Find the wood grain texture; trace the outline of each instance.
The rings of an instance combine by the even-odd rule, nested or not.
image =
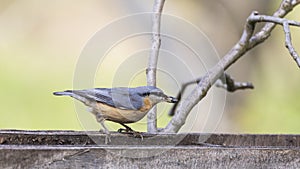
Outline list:
[[[166,134],[162,135],[144,134],[144,139],[131,137],[123,134],[113,133],[111,138],[112,142],[108,145],[103,144],[105,139],[105,134],[100,134],[97,132],[87,132],[67,131],[0,131],[0,164],[1,168],[162,168],[249,168],[300,168],[300,135],[244,135],[222,134]]]

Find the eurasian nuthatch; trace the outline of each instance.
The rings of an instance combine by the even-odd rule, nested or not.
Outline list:
[[[177,102],[177,99],[173,97],[165,95],[162,90],[156,87],[152,86],[140,86],[142,87],[130,88],[123,87],[113,88],[98,88],[82,90],[68,90],[61,92],[54,92],[53,94],[58,96],[63,95],[70,96],[82,102],[89,107],[89,111],[95,115],[97,120],[101,125],[107,135],[106,140],[106,144],[110,139],[110,133],[104,123],[105,120],[112,121],[120,124],[127,129],[119,129],[119,131],[125,130],[128,131],[134,131],[124,123],[133,123],[138,121],[142,119],[149,111],[155,105],[160,102],[166,102],[173,103]]]

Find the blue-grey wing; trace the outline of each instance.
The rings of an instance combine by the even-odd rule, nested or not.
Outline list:
[[[84,95],[88,99],[103,103],[116,108],[127,110],[139,110],[143,105],[143,101],[142,97],[136,94],[130,94],[128,88],[114,88],[110,89],[106,88],[94,88],[96,89],[91,89],[74,91],[75,94]]]

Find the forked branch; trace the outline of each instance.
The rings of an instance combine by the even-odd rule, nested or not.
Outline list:
[[[300,0],[283,0],[278,10],[272,16],[260,15],[256,11],[252,12],[250,16],[247,19],[241,38],[227,54],[213,67],[203,76],[198,79],[196,88],[188,95],[187,99],[180,101],[173,117],[166,127],[161,131],[167,133],[171,133],[178,132],[180,128],[184,125],[187,117],[192,109],[197,103],[203,99],[213,84],[224,75],[224,71],[225,71],[234,63],[247,52],[253,48],[267,39],[274,28],[276,24],[283,25],[286,36],[286,45],[294,59],[299,67],[299,58],[292,45],[290,35],[289,26],[300,26],[299,22],[288,20],[282,18],[292,10],[296,6],[300,3]],[[224,86],[227,90],[230,88],[233,90],[244,87],[251,88],[251,84],[238,83],[234,83],[231,78],[227,77],[227,81],[223,82]],[[259,22],[267,22],[262,29],[255,34],[254,33],[255,25]],[[232,83],[227,83],[231,81]]]

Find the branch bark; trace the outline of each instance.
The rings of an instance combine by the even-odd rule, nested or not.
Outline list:
[[[235,45],[218,63],[205,74],[198,83],[197,87],[189,94],[186,100],[182,100],[179,104],[179,106],[174,116],[162,132],[169,133],[173,133],[178,132],[180,128],[184,125],[187,117],[194,106],[201,100],[205,97],[207,93],[210,88],[223,74],[225,70],[226,70],[249,50],[266,40],[270,35],[276,24],[282,24],[286,22],[290,25],[298,26],[298,22],[293,21],[289,21],[281,18],[291,11],[294,7],[300,3],[300,0],[283,0],[278,10],[274,13],[272,17],[260,15],[255,11],[251,13],[246,22],[242,35],[240,39]],[[264,27],[259,31],[253,35],[255,27],[257,22],[272,22],[270,23],[266,23]]]
[[[230,75],[225,73],[223,77],[219,78],[219,81],[216,82],[216,87],[224,88],[225,89],[229,92],[235,92],[237,90],[250,89],[254,89],[254,87],[252,83],[248,82],[236,82]]]
[[[252,83],[248,82],[237,82],[229,75],[230,74],[224,73],[225,74],[221,77],[219,79],[214,86],[226,89],[229,92],[233,92],[237,90],[248,89],[254,89],[254,87]],[[187,87],[192,84],[198,83],[200,82],[202,78],[201,77],[196,79],[185,83],[181,86],[181,90],[180,91],[177,95],[176,98],[180,101],[182,97],[182,95]],[[168,114],[168,115],[172,116],[174,115],[177,108],[179,102],[178,102],[174,104]]]
[[[289,22],[288,21],[284,21],[283,23],[283,27],[285,34],[285,45],[288,50],[290,53],[290,54],[297,64],[299,68],[300,66],[300,60],[299,56],[295,50],[292,44],[291,39],[289,24]]]
[[[152,46],[151,51],[148,62],[148,67],[146,71],[147,81],[147,85],[150,86],[156,86],[156,74],[158,58],[160,46],[161,44],[160,31],[161,15],[163,7],[165,0],[155,0],[153,8],[152,25]],[[157,111],[156,106],[148,113],[147,118],[147,131],[150,133],[156,133],[157,131]]]

